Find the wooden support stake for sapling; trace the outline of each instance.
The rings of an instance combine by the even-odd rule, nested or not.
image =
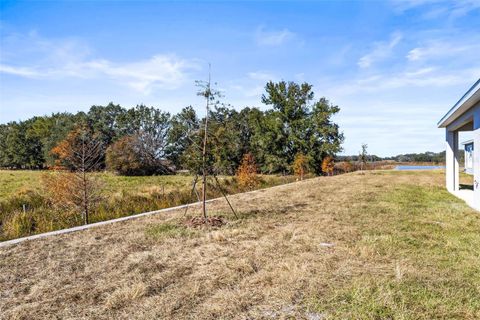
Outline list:
[[[238,217],[236,213],[227,196],[220,184],[216,175],[214,174],[213,173],[214,178],[219,189],[226,200],[236,219],[237,218],[238,220]]]
[[[198,175],[195,175],[195,177],[192,185],[191,196],[195,193],[197,197],[197,199],[200,203],[200,199],[197,189],[196,191],[196,186],[198,179]],[[185,208],[184,216],[186,216],[189,207],[188,203],[187,206]]]

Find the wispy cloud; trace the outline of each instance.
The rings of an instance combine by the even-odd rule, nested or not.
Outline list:
[[[256,98],[256,102],[260,101],[260,98],[265,89],[265,84],[269,81],[277,81],[280,79],[278,76],[271,72],[260,70],[248,72],[245,77],[240,78],[235,80],[230,86],[231,90],[235,91],[235,93],[241,96],[249,99]]]
[[[391,0],[391,2],[396,9],[401,12],[409,10],[418,7],[428,5],[443,3],[448,2],[452,2],[448,0]]]
[[[457,18],[462,17],[469,13],[470,11],[479,10],[480,8],[480,1],[476,0],[464,0],[462,1],[458,1],[452,10],[450,16],[452,18]]]
[[[295,34],[288,29],[276,30],[267,30],[263,27],[259,27],[255,33],[255,39],[257,44],[261,46],[278,46],[283,44],[289,41],[294,38]]]
[[[440,58],[446,58],[465,54],[470,55],[473,53],[477,56],[480,49],[480,42],[477,42],[480,40],[477,36],[477,38],[467,42],[463,38],[461,42],[455,41],[455,39],[442,39],[430,40],[424,45],[411,49],[406,56],[409,61],[419,61]]]
[[[32,78],[38,78],[40,75],[37,71],[27,67],[17,67],[5,65],[0,64],[0,73],[4,73],[23,77]]]
[[[335,87],[332,92],[337,95],[351,95],[361,93],[378,93],[393,89],[427,87],[449,87],[462,84],[467,85],[475,81],[480,73],[480,67],[467,68],[450,72],[432,67],[422,68],[417,70],[413,70],[400,72],[386,72],[368,77],[360,77],[343,84]]]
[[[387,58],[391,55],[393,50],[399,43],[402,39],[402,35],[397,31],[390,36],[390,40],[387,42],[376,42],[373,46],[372,51],[365,55],[361,57],[357,63],[359,67],[363,68],[367,68],[376,62]]]
[[[35,79],[60,79],[71,77],[87,79],[98,78],[104,78],[129,87],[139,92],[149,94],[153,88],[171,90],[179,87],[187,80],[189,72],[200,67],[195,59],[182,59],[173,54],[159,54],[147,59],[127,62],[118,62],[92,57],[89,50],[72,40],[58,40],[54,41],[41,38],[34,32],[25,37],[16,36],[6,42],[14,47],[5,49],[6,53],[0,61],[0,73]],[[18,59],[23,61],[17,61],[16,57],[8,54],[10,48],[14,53],[22,43],[18,41],[30,40],[28,49],[31,53],[28,59]]]
[[[440,18],[455,19],[462,17],[472,11],[480,9],[480,1],[476,0],[405,0],[393,0],[392,3],[395,9],[400,13],[419,8],[424,10],[422,17],[426,19],[436,19]]]

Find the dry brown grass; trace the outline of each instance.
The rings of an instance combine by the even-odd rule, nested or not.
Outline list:
[[[466,232],[480,228],[480,221],[474,212],[442,190],[443,176],[440,172],[368,172],[311,179],[292,184],[230,197],[241,217],[237,220],[230,216],[227,204],[221,201],[209,205],[210,212],[227,217],[229,224],[219,229],[188,229],[183,226],[183,211],[143,218],[50,238],[25,243],[0,249],[0,318],[9,319],[218,319],[252,319],[397,318],[406,319],[427,318],[475,318],[480,315],[478,305],[480,281],[473,268],[466,270],[462,263],[478,266],[478,256],[473,249],[478,250],[480,238],[466,238]],[[422,241],[433,247],[428,255],[409,241]],[[409,205],[411,191],[422,193],[423,201]],[[428,234],[436,234],[439,229],[453,231],[451,236],[439,233],[437,238],[427,238]],[[445,246],[451,249],[450,256],[442,256]],[[457,236],[456,229],[462,230],[464,242]],[[464,287],[468,280],[477,291]],[[443,260],[456,259],[455,266]],[[436,296],[446,307],[439,307]],[[423,228],[417,230],[410,222]]]

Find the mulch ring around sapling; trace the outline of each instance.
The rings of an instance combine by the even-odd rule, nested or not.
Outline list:
[[[219,228],[226,224],[227,222],[223,217],[215,216],[212,216],[208,217],[193,217],[185,221],[185,225],[189,227],[195,228],[210,227]]]

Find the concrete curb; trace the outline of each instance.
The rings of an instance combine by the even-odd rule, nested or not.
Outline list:
[[[201,202],[195,202],[193,203],[187,204],[148,212],[137,214],[100,222],[64,229],[29,236],[5,241],[0,243],[0,248],[21,243],[27,241],[39,239],[57,235],[65,234],[79,231],[97,227],[114,223],[124,221],[135,219],[143,217],[177,210],[186,208],[188,206],[192,206],[201,204]],[[242,194],[254,193],[267,190],[285,186],[310,180],[311,179],[306,179],[302,181],[297,181],[279,185],[268,188],[260,189],[238,194]],[[217,197],[219,198],[210,199],[205,202],[210,203],[216,201],[224,199],[224,197]],[[231,194],[233,195],[228,195],[229,197],[237,195],[237,194]]]
[[[163,209],[141,213],[139,214],[113,219],[85,225],[64,229],[48,232],[20,238],[5,241],[0,243],[0,247],[5,247],[11,245],[17,244],[23,242],[47,237],[57,235],[65,234],[101,226],[118,222],[130,220],[138,218],[157,214],[176,210],[185,208],[188,206],[193,206],[202,203],[200,202],[192,203]],[[207,200],[206,203],[209,203],[223,198],[216,198]]]

